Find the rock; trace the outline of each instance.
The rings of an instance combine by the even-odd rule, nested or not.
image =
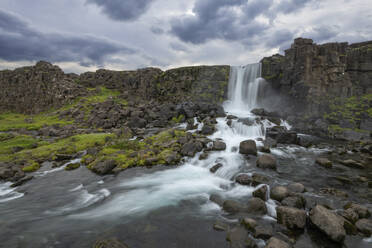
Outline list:
[[[265,185],[264,185],[260,187],[254,191],[253,191],[252,195],[255,197],[262,199],[264,201],[266,201],[268,198],[267,194],[268,190],[268,187]]]
[[[226,143],[225,143],[221,141],[214,141],[212,146],[212,150],[218,151],[222,151],[226,149]]]
[[[261,152],[266,153],[270,153],[271,151],[269,146],[261,146],[257,149]]]
[[[365,167],[364,165],[355,161],[351,159],[346,160],[340,161],[341,164],[346,166],[348,167],[360,169],[364,169]]]
[[[350,209],[352,210],[356,213],[357,213],[359,218],[369,218],[371,215],[368,209],[365,207],[361,205],[350,202],[344,206],[345,211],[346,210]]]
[[[344,218],[343,217],[344,224],[344,228],[347,235],[357,235],[358,231],[355,225],[349,221]]]
[[[273,237],[271,237],[268,241],[265,247],[263,248],[290,248],[291,246],[287,243],[277,238]]]
[[[362,233],[369,237],[372,235],[372,220],[370,219],[361,219],[357,221],[355,225],[358,230]]]
[[[291,196],[284,198],[281,202],[282,205],[285,206],[292,207],[300,209],[304,208],[306,204],[306,202],[305,198],[299,195],[295,195],[297,196]]]
[[[292,229],[304,229],[304,228],[306,224],[306,211],[291,207],[285,207],[281,206],[276,208],[277,214],[277,222],[286,226],[287,228]]]
[[[232,200],[225,200],[223,204],[223,210],[229,213],[233,213],[246,212],[247,208],[246,206],[236,201]]]
[[[277,143],[286,144],[297,144],[298,142],[297,133],[288,130],[284,127],[280,126],[274,126],[276,127],[268,128],[267,127],[266,134],[266,140],[268,137],[273,139],[276,140]]]
[[[313,224],[320,230],[324,233],[332,240],[336,242],[340,242],[340,243],[344,241],[346,234],[344,227],[344,222],[342,218],[326,208],[320,205],[316,205],[310,212],[310,219],[312,223]]]
[[[269,178],[264,175],[256,173],[253,173],[251,180],[252,180],[252,186],[257,186],[261,184],[267,184],[269,182]]]
[[[317,158],[316,161],[317,164],[322,166],[326,168],[332,168],[332,163],[329,159],[325,158]]]
[[[351,208],[347,209],[341,212],[341,216],[345,218],[347,220],[354,224],[359,219],[359,215]]]
[[[201,134],[206,135],[210,135],[214,133],[215,131],[215,127],[211,125],[205,125],[202,127]]]
[[[21,185],[22,185],[28,181],[32,180],[33,178],[34,177],[29,175],[27,176],[26,176],[17,181],[18,182],[13,183],[10,187],[17,187]]]
[[[73,155],[65,154],[57,154],[56,153],[55,158],[54,160],[57,161],[62,161],[69,160],[73,159]]]
[[[277,142],[276,140],[269,137],[266,137],[264,141],[264,146],[267,147],[271,148],[276,147],[277,147]]]
[[[252,181],[252,179],[249,175],[245,174],[238,174],[240,175],[236,176],[235,181],[240,184],[243,185],[250,185]]]
[[[239,148],[239,152],[240,154],[249,155],[257,155],[257,149],[256,144],[254,140],[246,140],[241,142]]]
[[[230,247],[233,248],[257,248],[257,246],[253,240],[249,237],[247,232],[244,228],[240,227],[233,227],[227,234],[227,238],[226,238],[230,243]]]
[[[262,199],[255,197],[253,197],[248,200],[247,207],[248,207],[246,212],[254,214],[258,214],[265,215],[267,212],[267,208],[265,203]]]
[[[242,223],[246,228],[247,229],[251,231],[255,231],[254,230],[257,225],[257,223],[254,219],[250,218],[246,218],[248,217],[244,218],[243,217]]]
[[[209,153],[207,152],[203,152],[201,155],[200,153],[199,160],[204,160],[208,158],[209,157]]]
[[[291,183],[293,184],[289,184],[288,187],[289,191],[292,192],[297,193],[301,193],[305,192],[305,186],[303,184],[299,183]]]
[[[72,170],[78,169],[80,167],[80,163],[70,163],[72,164],[68,164],[65,168],[65,170],[69,171]]]
[[[265,109],[261,108],[254,108],[256,109],[252,109],[251,112],[252,113],[255,115],[262,116],[267,116],[267,111]]]
[[[111,173],[112,171],[116,166],[117,165],[115,160],[105,160],[107,161],[103,161],[99,162],[92,167],[92,171],[93,171],[98,174],[103,175]]]
[[[277,162],[275,157],[269,154],[264,154],[257,159],[256,163],[257,167],[264,169],[274,169],[275,171],[277,164]]]
[[[184,145],[183,146],[181,150],[181,155],[185,156],[194,157],[196,153],[201,151],[203,147],[202,143],[197,141],[196,142],[192,141],[190,141]]]
[[[13,177],[14,173],[14,172],[11,168],[5,167],[0,167],[0,179],[4,179],[3,180]]]
[[[280,202],[285,198],[289,196],[289,191],[286,187],[282,186],[276,186],[271,190],[270,195],[271,198]]]
[[[223,166],[221,163],[219,163],[215,165],[211,168],[210,167],[210,172],[213,173],[214,173],[220,168]]]
[[[253,236],[258,239],[268,240],[269,239],[274,235],[274,233],[273,229],[271,225],[264,225],[260,224],[255,227],[254,235]]]
[[[225,117],[229,120],[232,119],[236,119],[239,117],[232,115],[227,115],[227,117]]]
[[[213,226],[213,229],[217,231],[226,231],[228,229],[228,225],[220,221],[216,221]]]
[[[94,245],[93,244],[93,248],[129,248],[126,244],[122,243],[115,238],[111,238],[113,239],[108,239],[96,241]]]

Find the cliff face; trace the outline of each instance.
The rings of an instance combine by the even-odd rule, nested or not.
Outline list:
[[[85,90],[84,87],[77,85],[69,75],[64,74],[62,70],[58,67],[46,62],[38,62],[35,66],[25,67],[10,71],[11,70],[0,71],[0,111],[4,112],[8,111],[12,112],[29,113],[38,113],[55,107],[59,107],[71,101],[78,96],[84,94]]]
[[[263,68],[262,72],[263,76],[277,93],[285,99],[286,112],[290,115],[296,114],[299,129],[317,129],[324,134],[328,133],[337,137],[354,138],[369,137],[369,131],[372,131],[371,119],[372,95],[372,41],[348,45],[348,43],[332,43],[317,45],[310,39],[297,38],[290,49],[286,50],[284,56],[276,55],[262,59]]]
[[[89,94],[87,89],[102,86],[109,89],[117,90],[121,93],[121,97],[130,102],[144,103],[153,100],[160,102],[170,101],[175,102],[190,101],[197,102],[220,103],[226,98],[229,70],[229,66],[200,66],[179,68],[170,70],[164,72],[157,68],[147,68],[134,71],[120,71],[100,70],[84,73],[79,76],[74,74],[66,74],[58,67],[46,62],[40,62],[33,66],[20,68],[12,71],[8,70],[0,71],[0,112],[39,113],[71,102],[78,97],[84,95]]]

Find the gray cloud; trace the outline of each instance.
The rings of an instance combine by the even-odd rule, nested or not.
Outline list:
[[[312,38],[314,41],[319,43],[323,42],[328,41],[333,38],[337,36],[340,32],[339,27],[335,26],[317,26],[319,27],[314,27],[313,26],[312,31],[306,32],[304,32],[301,36]]]
[[[297,11],[298,10],[303,8],[308,3],[314,1],[312,0],[283,0],[276,6],[275,11],[276,12],[281,12],[286,14]]]
[[[105,14],[110,18],[117,21],[131,21],[136,19],[146,12],[153,0],[85,0],[89,4],[95,4],[101,8],[104,14]]]
[[[162,29],[163,28],[158,27],[152,26],[150,29],[152,33],[157,34],[162,34],[166,32]]]
[[[176,42],[171,42],[169,45],[171,49],[175,50],[176,51],[187,52],[189,51],[187,47],[180,43]]]
[[[79,62],[82,66],[93,65],[98,65],[102,64],[107,56],[118,53],[133,54],[135,50],[105,39],[89,35],[71,35],[56,33],[43,33],[29,26],[27,22],[23,20],[19,17],[13,14],[0,10],[0,58],[9,61],[16,61],[27,60],[31,61],[40,60],[47,60],[53,62],[59,62],[70,61]]]

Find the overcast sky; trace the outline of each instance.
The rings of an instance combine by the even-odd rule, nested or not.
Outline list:
[[[295,37],[308,37],[319,43],[338,41],[358,42],[372,39],[372,0],[204,0],[0,0],[0,69],[9,68],[32,64],[40,60],[46,60],[59,65],[67,72],[76,72],[93,71],[99,68],[126,70],[151,66],[165,69],[189,65],[207,65],[222,64],[237,65],[257,62],[263,57],[287,50]]]

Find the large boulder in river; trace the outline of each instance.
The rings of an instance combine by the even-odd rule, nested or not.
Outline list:
[[[274,169],[275,171],[277,164],[277,162],[275,157],[269,154],[264,154],[257,159],[256,163],[257,167],[264,169]]]
[[[370,237],[372,234],[372,220],[370,219],[361,219],[357,221],[355,225],[356,225],[356,227],[360,232],[364,234],[368,237]]]
[[[354,211],[357,215],[358,214],[359,219],[360,218],[368,218],[370,217],[370,213],[366,206],[365,207],[361,205],[355,203],[349,202],[344,207],[345,210],[350,210]]]
[[[284,199],[289,196],[290,192],[289,192],[288,188],[287,188],[283,186],[276,186],[272,188],[270,192],[270,196],[271,198],[280,202]]]
[[[292,229],[304,229],[304,228],[306,224],[306,211],[291,207],[287,207],[281,206],[276,208],[277,214],[277,222],[286,226],[287,228]]]
[[[344,227],[344,222],[343,218],[339,216],[330,210],[320,205],[316,205],[310,212],[310,217],[311,223],[324,233],[332,240],[336,242],[340,242],[340,243],[344,241],[346,234]]]
[[[256,142],[253,140],[246,140],[241,142],[239,148],[239,152],[240,154],[249,155],[257,155],[257,151]]]
[[[332,168],[332,163],[329,159],[325,158],[317,158],[316,160],[316,164],[317,164],[323,167],[328,168]]]
[[[297,133],[292,131],[287,130],[287,128],[282,126],[274,126],[276,127],[268,128],[267,127],[266,134],[266,139],[269,138],[271,138],[275,140],[279,143],[286,144],[297,144],[298,142],[298,140]]]
[[[197,141],[189,141],[188,143],[184,144],[181,150],[181,154],[184,156],[194,157],[196,153],[201,151],[203,147],[203,144],[201,142]]]
[[[212,150],[218,151],[222,151],[226,149],[226,143],[225,143],[221,141],[214,141],[212,146]]]
[[[268,241],[265,247],[263,248],[290,248],[291,246],[287,243],[275,237],[271,237]]]
[[[97,163],[91,168],[93,172],[97,173],[98,174],[103,175],[111,173],[114,168],[115,168],[117,164],[115,160],[108,160],[106,161],[102,161]]]

